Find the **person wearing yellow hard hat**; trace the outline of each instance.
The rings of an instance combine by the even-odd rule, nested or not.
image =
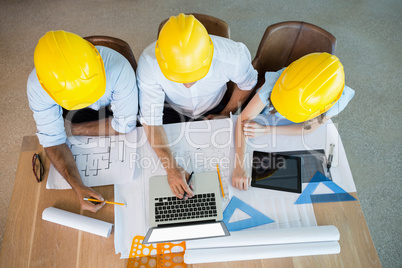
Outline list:
[[[325,53],[311,53],[300,58],[278,72],[266,72],[265,77],[265,82],[239,116],[236,124],[235,137],[236,150],[235,167],[232,176],[232,186],[238,189],[247,190],[251,178],[244,169],[245,138],[252,138],[267,134],[286,135],[299,135],[311,133],[323,123],[343,110],[354,96],[354,90],[345,85],[345,76],[343,66],[336,56]]]
[[[96,205],[82,199],[89,196],[103,201],[101,195],[83,184],[72,154],[66,143],[67,137],[63,113],[69,117],[73,113],[81,114],[71,118],[71,135],[110,135],[132,131],[136,126],[136,120],[138,109],[138,91],[134,71],[127,59],[112,49],[101,46],[96,47],[78,35],[64,31],[49,31],[39,40],[34,53],[34,70],[30,73],[27,84],[27,94],[29,102],[37,128],[37,136],[48,157],[58,171],[72,187],[79,199],[82,209],[97,212],[105,203]]]
[[[151,145],[164,165],[172,192],[179,198],[183,198],[185,191],[188,197],[192,197],[193,193],[185,181],[190,175],[176,163],[168,146],[165,132],[162,124],[202,119],[211,119],[221,116],[227,117],[239,107],[246,100],[257,81],[257,71],[253,68],[249,51],[245,45],[229,39],[208,34],[204,26],[192,15],[179,14],[171,17],[162,28],[157,41],[148,46],[140,56],[137,73],[137,81],[139,89],[140,111],[140,119]],[[233,93],[229,102],[225,103],[223,99],[228,81],[232,81],[236,84]]]

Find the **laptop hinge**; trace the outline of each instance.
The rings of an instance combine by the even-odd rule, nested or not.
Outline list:
[[[186,226],[199,224],[212,223],[216,222],[216,220],[212,219],[210,220],[196,221],[186,222],[178,223],[174,223],[158,224],[157,227],[171,227]]]

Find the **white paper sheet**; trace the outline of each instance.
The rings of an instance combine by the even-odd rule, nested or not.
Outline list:
[[[180,165],[188,171],[200,172],[207,171],[216,171],[216,164],[219,164],[223,185],[229,201],[229,184],[231,168],[230,164],[232,155],[233,134],[232,131],[234,127],[231,119],[222,119],[220,120],[191,122],[186,124],[172,124],[164,126],[166,132],[170,143],[173,154]],[[121,258],[128,258],[132,240],[135,235],[145,235],[148,229],[149,205],[148,201],[149,185],[148,181],[150,177],[157,175],[165,175],[166,173],[152,148],[147,141],[143,128],[137,128],[137,153],[139,157],[132,162],[135,167],[135,172],[133,182],[126,184],[115,185],[115,199],[121,200],[127,204],[127,210],[115,207],[115,223],[116,227],[115,236],[115,247],[116,253],[121,253]]]
[[[184,256],[184,262],[187,264],[236,261],[247,260],[273,258],[290,257],[331,254],[336,254],[340,252],[340,246],[338,242],[333,241],[331,242],[320,242],[308,243],[288,244],[253,246],[240,247],[220,248],[194,249],[186,249]]]
[[[113,224],[95,219],[66,211],[52,207],[48,207],[43,211],[42,215],[42,219],[51,222],[79,230],[87,232],[105,237],[109,236],[112,230]]]
[[[123,135],[104,137],[74,136],[70,137],[66,144],[71,149],[84,185],[91,187],[96,186],[109,185],[123,183],[127,183],[132,180],[134,171],[130,166],[130,160],[136,149],[130,142],[131,139],[136,139],[136,130],[130,134],[130,139],[128,139]],[[71,189],[71,187],[55,168],[51,163],[46,186],[47,189]]]
[[[189,172],[193,171],[196,173],[212,171],[217,171],[217,166],[218,163],[224,191],[228,196],[229,192],[228,188],[232,163],[234,138],[233,134],[234,124],[231,119],[221,119],[219,120],[211,120],[199,121],[183,124],[166,125],[165,128],[169,141],[172,144],[171,149],[177,162]]]
[[[298,227],[317,226],[313,205],[311,204],[294,205],[294,204],[299,196],[299,194],[277,191],[252,187],[245,191],[241,191],[232,187],[230,187],[231,194],[264,214],[273,220],[275,222],[251,228],[252,230],[286,228]],[[234,221],[242,220],[241,215],[234,213],[231,219]]]
[[[310,134],[299,136],[273,135],[260,136],[260,137],[253,139],[248,139],[248,144],[246,152],[246,158],[248,161],[247,169],[250,174],[251,168],[252,153],[254,150],[266,152],[279,152],[303,150],[307,150],[324,149],[328,158],[328,155],[330,144],[334,144],[334,155],[331,170],[330,169],[333,181],[347,192],[356,192],[355,186],[344,148],[341,139],[334,123],[330,119],[326,123]],[[307,183],[303,183],[303,190],[307,185]],[[322,194],[319,191],[315,194]]]
[[[137,153],[140,157],[135,163],[136,167],[135,177],[131,184],[115,185],[115,198],[127,204],[127,212],[120,208],[116,208],[115,213],[116,230],[115,235],[115,245],[116,253],[121,253],[121,258],[128,258],[132,240],[135,235],[145,235],[148,228],[148,179],[154,175],[162,175],[166,173],[158,161],[156,155],[148,143],[142,129],[138,128],[138,140],[141,140]],[[224,209],[232,196],[236,196],[245,202],[254,207],[275,221],[274,223],[267,224],[249,229],[254,230],[316,226],[314,212],[312,204],[293,205],[299,194],[255,188],[245,191],[240,191],[231,187],[231,180],[232,166],[225,170],[220,166],[228,198],[223,203]],[[342,143],[336,128],[331,121],[329,121],[311,134],[303,136],[276,136],[269,135],[250,140],[252,144],[246,149],[249,153],[255,150],[275,152],[284,151],[323,149],[329,148],[329,143],[335,143],[334,159],[331,172],[334,182],[349,192],[355,192],[355,187]],[[190,143],[196,143],[196,149],[208,144],[204,140],[211,141],[209,134],[211,130],[208,125],[195,121],[191,127],[183,128],[176,124],[164,126],[170,141],[177,141],[172,146],[174,152],[177,156],[179,152],[186,156],[183,160],[188,160],[193,149],[188,142],[183,142],[183,137],[191,136]],[[232,143],[230,149],[224,148],[215,151],[210,147],[210,151],[220,154],[224,151],[223,155],[228,157],[232,165],[234,160],[233,139],[234,135],[233,130],[230,134]],[[206,121],[213,122],[212,129],[221,126],[235,126],[236,117],[232,117],[232,124],[223,120]],[[336,251],[340,246],[336,243],[330,243],[330,249],[326,254]],[[321,252],[319,248],[313,247],[310,255]],[[233,214],[234,220],[242,220],[241,215]],[[201,127],[202,131],[196,130],[197,124]],[[299,248],[299,245],[292,248]],[[144,163],[149,163],[148,167]],[[205,146],[204,150],[209,148]],[[291,254],[300,254],[296,252]]]
[[[186,242],[186,249],[193,249],[216,248],[231,247],[254,246],[264,245],[287,244],[320,242],[337,241],[339,240],[340,236],[338,229],[334,226],[317,226],[313,227],[284,228],[265,230],[244,230],[235,232],[231,232],[231,235],[226,237],[195,240],[190,240]]]
[[[186,241],[186,251],[184,257],[186,264],[244,260],[285,257],[310,255],[335,254],[340,252],[340,248],[338,242],[340,235],[338,229],[334,226],[319,226],[315,227],[285,228],[270,230],[245,230],[237,232],[232,232],[230,237],[226,237]]]

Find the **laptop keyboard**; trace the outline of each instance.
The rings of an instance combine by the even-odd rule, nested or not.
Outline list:
[[[202,194],[197,194],[190,198],[186,200],[179,199],[175,196],[163,197],[155,198],[155,216],[156,222],[160,222],[173,221],[187,219],[208,218],[217,216],[215,193],[204,193]]]

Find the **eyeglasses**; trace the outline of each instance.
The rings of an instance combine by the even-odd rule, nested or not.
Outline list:
[[[39,184],[43,179],[44,171],[44,167],[40,158],[38,154],[35,153],[33,156],[32,161],[33,172]],[[39,167],[39,173],[37,171]],[[39,163],[39,164],[37,163],[38,161]],[[38,175],[38,173],[39,174],[39,178]]]

